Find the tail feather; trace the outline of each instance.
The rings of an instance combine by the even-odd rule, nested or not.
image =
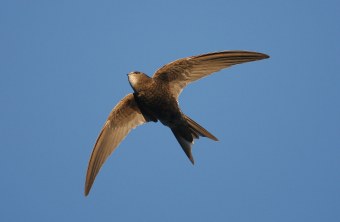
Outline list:
[[[191,150],[192,144],[194,143],[194,139],[198,139],[200,137],[198,136],[207,137],[215,141],[218,141],[218,139],[205,129],[193,120],[187,116],[183,114],[183,116],[186,121],[186,123],[172,127],[171,129],[177,140],[181,146],[183,150],[193,165],[194,163],[194,159]]]
[[[185,128],[179,127],[175,128],[171,128],[171,129],[177,140],[181,146],[183,150],[193,165],[194,163],[194,159],[192,155],[191,148],[191,147],[193,143],[193,138],[191,135],[191,141],[189,137],[188,139],[188,134],[184,133],[183,132]]]
[[[218,139],[213,135],[197,123],[193,120],[184,114],[183,115],[189,125],[190,128],[194,137],[198,139],[198,135],[203,137],[207,137],[215,141],[218,141]]]

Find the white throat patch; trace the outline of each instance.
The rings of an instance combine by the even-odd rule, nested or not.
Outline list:
[[[130,74],[129,77],[129,82],[130,82],[132,86],[136,85],[138,81],[138,77],[136,77],[136,74]]]

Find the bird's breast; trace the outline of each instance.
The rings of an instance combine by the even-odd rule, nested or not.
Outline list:
[[[160,89],[143,91],[138,93],[135,95],[136,101],[139,106],[141,111],[145,113],[142,114],[149,116],[149,118],[153,119],[155,118],[161,121],[165,125],[171,126],[176,120],[181,118],[181,112],[178,106],[177,100],[175,99],[167,89],[161,88]]]

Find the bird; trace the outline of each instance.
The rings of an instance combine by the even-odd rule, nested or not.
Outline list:
[[[235,50],[230,51],[222,51],[203,54],[179,59],[165,65],[156,71],[152,77],[138,71],[131,72],[127,74],[129,83],[134,92],[127,95],[112,109],[95,143],[88,165],[85,184],[85,196],[88,195],[97,175],[105,161],[125,138],[131,130],[145,123],[159,121],[164,125],[170,128],[175,137],[192,164],[194,164],[194,159],[191,150],[194,140],[200,137],[206,137],[215,141],[219,141],[216,137],[189,117],[182,112],[179,106],[178,98],[185,87],[189,84],[195,81],[208,76],[216,72],[234,65],[269,58],[269,56],[263,53],[249,51]]]

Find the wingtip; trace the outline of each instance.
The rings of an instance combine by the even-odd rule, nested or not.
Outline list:
[[[239,51],[246,54],[252,55],[255,60],[267,59],[271,57],[270,56],[264,53],[251,51]]]
[[[213,138],[210,138],[214,141],[219,141],[219,139],[217,137],[213,136]]]
[[[91,190],[93,183],[94,182],[91,183],[87,180],[86,179],[84,191],[84,195],[86,198],[89,194]]]
[[[270,58],[270,56],[266,54],[263,54],[262,52],[264,59],[266,59]]]
[[[91,188],[85,187],[84,194],[85,198],[86,197],[89,195],[90,189]]]
[[[253,52],[257,54],[255,56],[259,59],[257,60],[266,59],[270,58],[270,56],[264,53],[257,52]]]

